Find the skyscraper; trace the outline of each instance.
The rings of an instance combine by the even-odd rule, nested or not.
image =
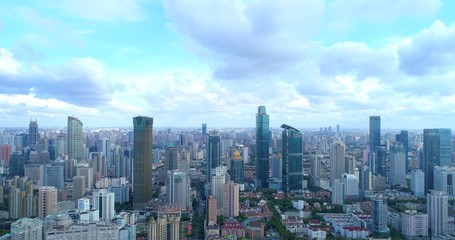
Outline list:
[[[269,116],[266,112],[266,106],[258,106],[258,112],[256,116],[256,188],[268,188],[269,180],[269,153],[270,137],[269,120]]]
[[[212,176],[211,187],[211,195],[215,196],[217,200],[217,210],[220,211],[223,207],[223,197],[224,185],[226,181],[227,167],[225,166],[219,166],[213,170]]]
[[[345,144],[341,141],[334,141],[330,149],[330,178],[331,184],[333,184],[335,179],[341,179],[342,174],[346,172],[345,155]]]
[[[431,236],[441,235],[447,233],[448,211],[448,196],[444,193],[440,191],[431,191],[427,195],[427,212],[429,216],[429,225]]]
[[[396,145],[391,147],[390,156],[390,164],[389,183],[393,185],[399,184],[400,185],[406,186],[407,185],[406,178],[406,159],[405,150],[401,143],[396,143]]]
[[[435,166],[440,166],[440,167],[452,165],[451,150],[451,129],[441,129],[424,129],[423,140],[424,141],[423,148],[424,161],[425,177],[425,194],[429,190],[434,188],[433,179],[434,181],[434,176],[433,172]]]
[[[84,142],[83,127],[83,123],[78,119],[76,117],[68,116],[67,133],[67,149],[68,155],[70,159],[72,158],[77,159],[79,160],[84,158],[84,150],[83,148]]]
[[[223,216],[228,217],[237,217],[239,214],[239,185],[231,181],[230,181],[224,185],[223,198]]]
[[[152,180],[152,162],[153,160],[152,155],[153,133],[153,118],[142,116],[133,118],[134,128],[134,167],[133,190],[133,209],[138,210],[144,209],[149,201],[152,200],[153,183]]]
[[[235,150],[233,160],[232,158],[231,165],[230,173],[231,177],[231,180],[239,184],[243,184],[244,180],[244,167],[242,158],[239,151],[237,150]]]
[[[38,124],[36,120],[34,121],[30,121],[29,126],[28,144],[28,146],[32,147],[33,148],[35,147],[39,139],[40,139],[38,131]]]
[[[202,134],[205,135],[207,134],[207,124],[206,123],[202,123]]]
[[[213,225],[217,223],[217,208],[216,203],[217,205],[217,200],[215,196],[211,195],[210,194],[208,198],[207,196],[207,225]]]
[[[86,191],[86,187],[85,178],[84,176],[76,176],[74,177],[73,178],[73,200],[77,200],[83,197]]]
[[[9,172],[9,176],[12,177],[17,176],[21,177],[24,176],[24,157],[22,153],[20,152],[13,152],[11,155],[10,159]]]
[[[302,135],[299,130],[288,125],[284,124],[281,126],[284,130],[282,131],[283,147],[282,151],[283,163],[283,173],[282,175],[283,179],[282,183],[283,191],[287,193],[297,192],[302,191],[303,187],[303,144]]]
[[[380,116],[370,116],[369,127],[369,136],[370,152],[375,151],[376,147],[379,146],[380,146],[380,137],[381,129],[380,120]]]
[[[388,227],[387,226],[388,216],[388,212],[387,199],[384,195],[380,194],[374,196],[372,200],[373,200],[373,231],[378,234],[382,237],[387,237],[390,235],[390,231]]]
[[[386,163],[387,157],[387,150],[385,146],[376,146],[375,151],[375,162],[376,168],[375,166],[376,172],[375,176],[376,175],[379,174],[384,177],[386,178],[387,176],[387,161]]]
[[[411,171],[411,179],[410,184],[411,190],[415,196],[422,198],[425,197],[424,185],[425,185],[425,175],[423,171],[419,169],[414,169],[416,170]]]
[[[409,172],[409,165],[408,156],[409,150],[408,135],[408,131],[403,130],[398,134],[396,134],[396,142],[401,142],[404,149],[405,159],[405,163],[406,173]]]
[[[42,220],[47,216],[51,214],[57,213],[58,208],[57,207],[57,189],[54,187],[44,186],[39,189],[38,215],[41,220]]]
[[[167,203],[170,205],[175,205],[179,206],[181,210],[185,212],[189,211],[190,205],[190,185],[188,177],[186,172],[177,170],[169,170],[167,173],[166,189],[167,193]]]
[[[165,169],[166,171],[179,169],[178,168],[178,155],[177,148],[174,143],[170,143],[166,146],[165,155]]]
[[[51,164],[46,165],[44,169],[44,186],[52,186],[57,188],[58,189],[62,189],[64,186],[64,162],[62,161],[56,161]]]
[[[221,149],[220,136],[218,131],[210,131],[209,134],[207,142],[207,167],[206,180],[207,182],[211,182],[211,170],[221,165]]]

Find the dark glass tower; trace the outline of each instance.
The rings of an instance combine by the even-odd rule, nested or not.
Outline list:
[[[384,177],[387,177],[387,165],[386,161],[387,157],[387,150],[385,146],[377,146],[375,150],[376,169],[376,174],[379,174]]]
[[[39,139],[38,126],[38,124],[36,120],[34,121],[30,121],[29,126],[28,142],[28,146],[32,147],[33,148],[35,147]]]
[[[221,145],[220,136],[218,131],[210,131],[207,142],[207,167],[206,180],[207,182],[211,182],[211,170],[221,165]]]
[[[396,142],[401,142],[404,149],[405,155],[406,167],[405,165],[406,171],[407,172],[409,172],[409,167],[408,154],[409,150],[408,135],[408,131],[403,130],[398,134],[396,134]]]
[[[207,124],[206,123],[202,123],[202,134],[205,135],[207,134]]]
[[[283,123],[281,127],[284,129],[282,133],[283,145],[282,155],[283,159],[283,166],[282,183],[283,191],[287,193],[296,192],[302,192],[303,172],[303,143],[302,134],[296,129]]]
[[[233,159],[232,159],[231,163],[231,167],[230,171],[231,179],[232,181],[239,184],[243,184],[244,180],[244,167],[242,158],[240,153],[237,149],[234,153]]]
[[[174,170],[178,169],[178,155],[177,148],[174,143],[170,143],[166,146],[165,155],[165,168],[166,172],[170,170]]]
[[[434,167],[437,166],[443,167],[444,166],[451,166],[452,164],[451,151],[452,153],[451,144],[451,129],[445,129],[441,128],[439,129],[424,129],[423,142],[424,140],[423,150],[425,178],[425,193],[427,193],[429,189],[434,189]]]
[[[380,146],[380,133],[381,129],[380,122],[380,116],[370,116],[369,129],[369,136],[370,152],[376,151],[374,150],[377,148],[375,147]]]
[[[134,133],[134,158],[133,163],[134,167],[133,188],[133,209],[138,210],[145,209],[149,201],[152,200],[153,185],[152,178],[152,165],[153,127],[153,118],[143,116],[133,117]]]
[[[269,151],[270,137],[269,120],[269,116],[266,112],[265,106],[258,106],[258,112],[256,116],[256,188],[268,188],[269,184]]]

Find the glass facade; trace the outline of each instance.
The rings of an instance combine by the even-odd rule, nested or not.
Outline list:
[[[424,133],[423,140],[424,141],[423,150],[425,174],[425,193],[427,193],[429,189],[434,189],[434,167],[437,166],[443,167],[444,166],[451,166],[452,162],[451,151],[452,153],[451,144],[451,129],[444,129],[424,129]]]
[[[283,156],[283,166],[282,183],[283,191],[287,193],[296,192],[302,192],[303,174],[303,143],[302,134],[296,129],[287,125],[280,126],[284,129],[282,133],[283,145],[282,158]]]
[[[380,120],[380,116],[370,116],[369,129],[369,136],[370,152],[376,151],[375,150],[378,145],[379,147],[380,145],[380,133],[381,129]]]
[[[207,159],[206,168],[207,166],[206,180],[207,182],[211,182],[211,170],[221,165],[221,143],[220,136],[218,131],[210,131],[207,142]]]
[[[271,135],[269,127],[269,116],[266,112],[265,106],[258,106],[258,112],[256,116],[256,188],[268,188],[269,184],[269,153],[270,137]]]

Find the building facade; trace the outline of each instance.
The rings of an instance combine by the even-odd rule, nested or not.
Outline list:
[[[256,116],[256,176],[256,180],[255,180],[257,188],[268,188],[269,180],[269,151],[270,139],[271,135],[269,127],[269,116],[266,112],[266,106],[258,106],[258,112]]]
[[[282,188],[285,193],[301,192],[303,189],[303,137],[299,130],[288,125],[284,124],[281,126],[284,130],[282,132],[283,145],[282,154],[283,161]]]
[[[68,115],[67,130],[67,148],[68,156],[71,160],[71,158],[77,159],[79,160],[84,158],[84,143],[83,124],[80,120],[75,117],[69,116]]]

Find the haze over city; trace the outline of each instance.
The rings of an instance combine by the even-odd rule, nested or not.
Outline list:
[[[78,0],[52,1],[48,0],[34,1],[4,1],[0,7],[0,127],[20,127],[37,118],[41,127],[65,126],[67,115],[75,115],[85,122],[84,127],[132,127],[131,118],[138,115],[154,116],[156,127],[197,127],[203,121],[214,127],[254,127],[255,110],[258,105],[267,105],[271,127],[278,127],[285,122],[297,127],[313,128],[338,124],[347,128],[367,128],[369,115],[382,115],[383,128],[399,128],[418,129],[436,127],[453,127],[455,100],[454,88],[455,30],[454,19],[455,3],[451,1],[426,0],[384,1],[272,1],[265,4],[260,1],[176,1],[110,0],[96,1]]]

